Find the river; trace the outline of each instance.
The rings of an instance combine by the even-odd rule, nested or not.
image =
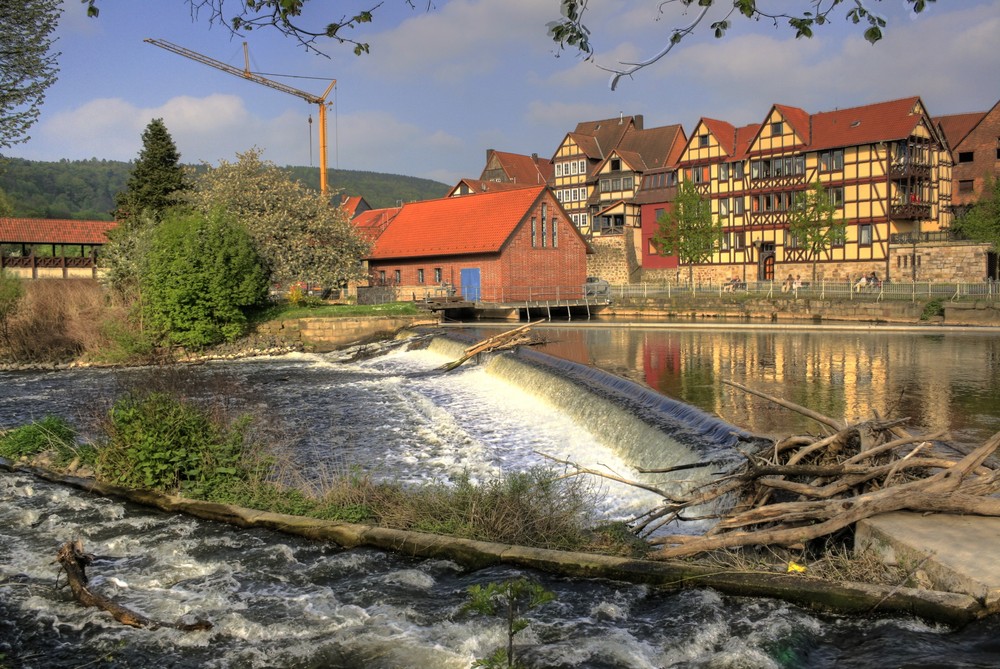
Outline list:
[[[597,399],[573,401],[552,374],[537,376],[520,364],[469,365],[442,378],[432,370],[454,356],[455,348],[401,349],[367,360],[350,362],[337,355],[297,355],[196,366],[177,372],[153,370],[0,373],[0,426],[11,426],[51,412],[69,417],[84,429],[124,386],[186,383],[193,393],[225,395],[240,407],[271,418],[306,470],[366,468],[415,483],[467,473],[476,478],[536,465],[540,451],[629,473],[639,460],[673,462],[720,454],[716,416],[755,432],[781,431],[784,414],[714,387],[726,376],[755,385],[754,371],[776,391],[802,386],[791,399],[829,398],[825,411],[889,409],[902,386],[908,409],[928,405],[931,396],[950,399],[938,413],[970,444],[996,425],[997,344],[988,337],[915,338],[899,334],[867,341],[862,334],[837,334],[824,346],[821,332],[787,342],[777,334],[673,332],[616,328],[553,328],[549,350],[633,378],[701,408],[693,414],[674,402],[656,406],[663,428],[676,415],[685,428],[672,435],[653,434],[621,413],[608,381]],[[0,667],[466,667],[504,642],[502,623],[463,611],[468,586],[519,575],[508,567],[469,571],[444,560],[416,560],[372,550],[349,550],[265,531],[247,531],[182,516],[174,516],[44,483],[20,474],[0,474]],[[533,574],[557,599],[529,616],[532,625],[519,637],[519,652],[527,667],[813,667],[932,666],[995,667],[1000,656],[1000,623],[991,619],[955,631],[907,617],[851,618],[813,612],[774,600],[729,598],[709,590],[666,591],[640,586]],[[54,550],[65,540],[79,536],[100,559],[92,568],[96,588],[159,620],[201,615],[216,625],[210,632],[124,629],[105,614],[80,607],[55,585]],[[620,518],[650,502],[632,489],[607,489],[599,513]],[[643,389],[624,387],[633,410]],[[648,399],[636,410],[652,414]],[[918,427],[937,423],[921,415]]]

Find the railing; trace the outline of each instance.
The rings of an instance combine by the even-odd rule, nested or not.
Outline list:
[[[888,300],[899,301],[927,301],[936,299],[956,301],[966,299],[1000,301],[1000,281],[988,281],[969,283],[896,282],[881,281],[873,284],[859,285],[855,282],[837,281],[802,282],[798,285],[788,285],[781,281],[749,281],[745,282],[714,282],[687,284],[679,283],[650,284],[644,283],[610,286],[611,302],[638,299],[710,296],[717,297],[734,296],[795,299],[800,298],[876,301]]]
[[[929,242],[939,242],[960,241],[966,238],[957,232],[949,230],[939,230],[939,231],[915,233],[894,233],[890,235],[890,243],[894,245],[900,245]]]
[[[934,300],[975,300],[1000,301],[1000,281],[988,281],[969,283],[899,282],[880,281],[874,284],[840,281],[803,282],[789,285],[783,281],[723,281],[725,282],[681,283],[588,284],[583,286],[553,286],[507,287],[491,290],[482,289],[477,296],[463,296],[460,289],[453,291],[430,288],[424,293],[418,293],[406,287],[363,287],[359,289],[359,303],[376,304],[404,299],[427,303],[449,302],[484,305],[571,307],[656,299],[696,299],[703,297],[738,299],[808,299],[858,301],[900,301],[923,302]]]

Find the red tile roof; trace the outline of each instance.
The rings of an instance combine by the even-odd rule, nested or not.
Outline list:
[[[945,136],[951,149],[955,149],[982,120],[988,112],[976,112],[970,113],[958,114],[935,117],[934,122],[938,124]]]
[[[379,259],[490,253],[498,252],[546,189],[541,186],[462,197],[452,197],[405,204],[376,242],[370,258]]]
[[[779,104],[775,104],[774,107],[789,124],[804,144],[810,144],[810,117],[809,113],[800,108]]]
[[[396,208],[370,209],[362,212],[353,218],[351,222],[362,236],[370,241],[374,242],[384,231],[399,212],[401,208],[396,206]]]
[[[813,140],[808,149],[815,150],[867,144],[878,142],[904,139],[910,136],[917,126],[925,117],[921,114],[913,113],[915,107],[921,104],[918,96],[829,112],[817,113],[812,116]]]
[[[449,196],[473,195],[485,193],[511,190],[534,187],[539,184],[528,184],[512,182],[501,182],[486,180],[464,178],[449,192]],[[459,190],[463,184],[471,191],[463,195]]]
[[[513,182],[525,185],[542,185],[548,183],[554,176],[554,167],[551,161],[546,159],[540,159],[537,154],[531,156],[494,150],[493,153],[507,175]]]
[[[106,232],[118,225],[116,221],[92,221],[57,219],[0,218],[0,243],[15,243],[32,244],[36,243],[102,245],[108,243]]]
[[[341,208],[347,213],[350,218],[353,218],[363,211],[369,210],[370,208],[362,196],[352,196],[342,195],[341,200]]]

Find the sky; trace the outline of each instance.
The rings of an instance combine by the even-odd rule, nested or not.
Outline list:
[[[609,74],[599,67],[647,58],[666,45],[671,30],[692,20],[680,2],[591,0],[587,18],[595,53],[592,61],[560,48],[548,38],[546,24],[559,17],[559,0],[411,0],[383,0],[370,22],[347,34],[370,45],[370,54],[355,57],[351,46],[320,42],[327,57],[316,55],[270,28],[235,37],[185,0],[99,0],[100,17],[90,18],[79,0],[65,0],[55,48],[61,53],[59,81],[49,90],[29,141],[5,150],[6,156],[48,161],[85,159],[132,160],[138,158],[143,130],[153,118],[162,118],[186,164],[237,160],[237,154],[256,146],[275,165],[320,166],[317,105],[145,43],[144,38],[162,39],[242,69],[246,40],[253,72],[319,96],[335,78],[327,119],[327,167],[430,178],[453,186],[461,178],[479,178],[489,149],[551,158],[564,136],[582,121],[642,114],[646,128],[680,123],[688,135],[703,116],[738,125],[762,122],[773,103],[792,105],[813,113],[920,95],[932,116],[989,110],[1000,98],[1000,0],[937,0],[916,16],[905,0],[866,0],[888,23],[883,40],[872,46],[845,16],[847,1],[811,39],[796,39],[788,25],[735,17],[724,39],[713,38],[709,26],[729,3],[720,0],[702,25],[660,61],[609,89]],[[375,4],[378,0],[310,1],[301,23],[315,27]],[[758,0],[761,8],[810,10],[813,0]]]

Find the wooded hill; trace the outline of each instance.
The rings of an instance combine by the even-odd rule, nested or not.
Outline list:
[[[134,163],[96,159],[52,162],[33,161],[16,158],[0,158],[0,189],[6,193],[13,207],[13,216],[31,218],[59,218],[83,220],[111,220],[115,194],[124,190]],[[331,191],[339,191],[347,195],[360,195],[374,208],[392,207],[400,203],[444,197],[452,186],[428,179],[372,172],[330,169],[327,174]],[[317,168],[285,166],[291,177],[312,188],[319,189],[319,172]],[[204,169],[204,166],[190,166],[194,170]]]

